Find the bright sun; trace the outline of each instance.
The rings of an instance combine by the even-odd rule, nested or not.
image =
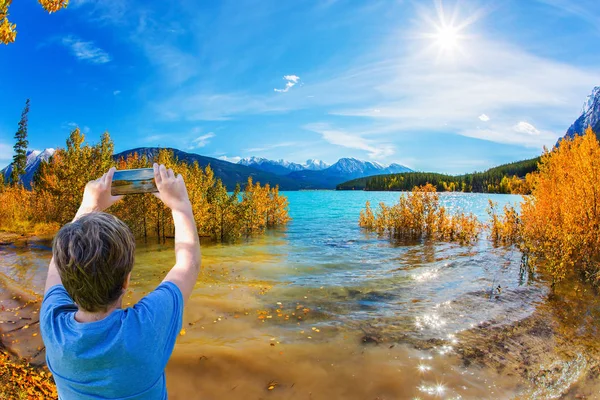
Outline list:
[[[460,37],[457,29],[451,26],[446,26],[448,27],[439,28],[437,33],[435,35],[435,40],[437,45],[442,49],[446,51],[450,51],[458,47]]]
[[[434,0],[435,10],[428,8],[417,9],[425,26],[429,27],[429,32],[421,34],[418,36],[429,41],[429,45],[424,48],[430,50],[437,51],[437,60],[445,59],[452,60],[461,55],[466,54],[466,47],[469,41],[472,37],[466,33],[466,29],[480,18],[484,14],[485,10],[481,9],[460,17],[458,5],[452,10],[444,9],[443,0]]]

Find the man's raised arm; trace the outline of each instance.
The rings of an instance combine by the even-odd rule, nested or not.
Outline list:
[[[95,180],[88,182],[85,188],[82,202],[74,218],[73,222],[85,214],[96,211],[103,211],[111,206],[124,196],[113,196],[111,193],[111,187],[112,181],[116,168],[113,167],[99,178]],[[49,267],[45,288],[45,294],[53,286],[62,284],[61,278],[53,258],[52,257]]]
[[[153,164],[155,179],[159,192],[156,196],[160,198],[166,206],[171,208],[175,227],[175,243],[176,263],[163,281],[169,281],[178,286],[182,294],[185,303],[189,297],[196,282],[200,270],[201,256],[199,239],[190,201],[182,175],[175,176],[174,172],[163,165]]]

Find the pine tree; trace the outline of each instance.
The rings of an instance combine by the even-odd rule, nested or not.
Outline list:
[[[14,148],[15,153],[13,157],[12,170],[12,175],[11,179],[13,184],[16,184],[20,182],[21,175],[25,174],[25,170],[27,159],[27,148],[29,143],[27,139],[27,133],[28,115],[30,102],[27,98],[25,107],[23,110],[19,124],[19,127],[14,137],[16,141]]]

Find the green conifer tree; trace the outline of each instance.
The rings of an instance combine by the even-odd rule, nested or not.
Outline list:
[[[19,124],[19,127],[14,137],[16,141],[14,148],[15,153],[13,157],[11,182],[14,184],[20,183],[21,175],[25,174],[25,170],[27,159],[27,155],[26,155],[28,146],[27,133],[28,115],[30,103],[30,99],[26,99],[26,104],[23,110]]]

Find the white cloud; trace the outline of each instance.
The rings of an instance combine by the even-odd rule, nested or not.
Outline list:
[[[326,124],[311,124],[304,127],[307,129],[319,133],[323,139],[331,144],[354,149],[362,150],[367,152],[369,157],[373,159],[383,159],[392,155],[395,153],[395,149],[393,145],[386,143],[379,143],[372,139],[368,139],[356,134],[345,131],[333,129]]]
[[[97,46],[91,41],[84,41],[74,35],[70,35],[62,38],[62,44],[71,50],[74,56],[80,60],[86,61],[91,63],[102,64],[110,62],[111,58],[109,54]]]
[[[295,86],[299,81],[300,79],[301,78],[295,75],[286,75],[282,78],[287,81],[286,85],[284,89],[279,89],[275,88],[274,91],[277,92],[288,92],[291,87]]]
[[[192,145],[189,147],[192,149],[205,147],[209,142],[211,138],[215,137],[215,134],[212,132],[210,132],[206,134],[198,137],[197,138],[192,140]]]
[[[232,92],[209,91],[205,82],[191,82],[171,91],[152,105],[151,111],[168,120],[193,121],[206,120],[221,121],[247,115],[264,115],[310,109],[334,115],[330,120],[335,121],[329,130],[344,132],[357,132],[359,136],[371,140],[370,136],[378,134],[381,142],[396,143],[399,135],[434,131],[535,148],[553,144],[579,115],[580,105],[593,86],[600,81],[600,67],[580,65],[539,55],[520,46],[483,36],[471,36],[461,43],[462,53],[458,53],[450,60],[436,60],[437,53],[416,40],[410,42],[410,32],[394,32],[389,41],[384,40],[367,52],[346,60],[304,72],[302,79],[296,75],[284,75],[285,86],[274,90],[287,95],[257,94],[242,89]],[[522,120],[535,121],[541,135],[522,135],[512,129],[515,123]],[[310,97],[290,88],[303,84]],[[473,110],[486,110],[476,120]],[[406,46],[398,46],[399,39],[406,40]],[[366,127],[364,131],[354,128],[359,124]],[[479,124],[487,129],[478,129]]]
[[[296,146],[300,144],[299,142],[282,142],[284,143],[269,144],[262,147],[250,148],[246,149],[245,152],[249,153],[253,153],[264,152],[280,148]]]
[[[499,143],[515,145],[531,148],[540,148],[540,143],[544,144],[546,143],[550,146],[555,145],[557,138],[553,132],[547,131],[540,131],[531,124],[524,122],[520,122],[516,125],[504,124],[496,124],[492,125],[488,128],[483,129],[479,128],[468,129],[461,131],[461,135],[465,136]]]
[[[230,157],[223,155],[224,156],[220,156],[219,159],[225,161],[237,164],[242,158],[243,157],[238,156],[234,156]]]
[[[511,143],[527,147],[534,146],[540,148],[544,145],[552,145],[578,115],[581,102],[600,78],[600,69],[580,67],[535,55],[511,44],[479,38],[464,44],[465,53],[446,63],[435,62],[435,55],[424,50],[420,53],[408,53],[355,69],[338,78],[322,84],[319,90],[330,98],[337,92],[336,102],[341,102],[341,95],[345,94],[346,104],[367,104],[359,107],[344,106],[332,111],[333,115],[369,118],[380,131],[396,134],[418,130],[451,132],[473,137],[475,131],[480,139],[506,143],[502,136],[490,133],[512,130],[509,120],[514,119],[515,110],[526,117],[543,121],[544,126],[535,129],[551,133],[547,135],[536,135],[535,139],[516,136]],[[486,130],[478,130],[472,110],[482,108],[493,113],[495,122],[501,125]]]
[[[141,141],[145,143],[159,144],[157,143],[160,141],[165,141],[169,136],[170,135],[160,134],[153,134],[155,135],[146,136],[142,136]]]
[[[521,121],[513,127],[514,131],[530,135],[540,135],[540,131],[533,126],[532,124],[522,121]]]
[[[113,90],[113,95],[117,96],[118,95],[122,92],[119,90],[115,90],[114,92]]]
[[[576,1],[570,0],[536,0],[539,2],[556,8],[560,12],[559,17],[564,17],[569,14],[579,18],[584,21],[590,23],[593,27],[597,28],[597,22],[600,15],[600,6],[597,0],[580,0]]]

